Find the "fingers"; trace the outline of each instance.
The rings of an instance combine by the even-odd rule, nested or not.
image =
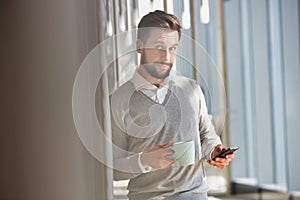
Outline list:
[[[150,149],[149,149],[144,152],[151,152],[156,151],[160,149],[169,147],[173,145],[174,143],[174,141],[171,141],[166,143],[160,144],[155,146]]]
[[[211,166],[217,167],[222,169],[229,165],[229,163],[221,163],[210,160],[206,161],[209,163],[207,164],[213,165]]]
[[[162,148],[160,147],[165,147],[173,143],[166,143],[164,144],[158,145],[145,152],[141,154],[141,161],[144,166],[149,166],[153,168],[154,169],[163,169],[167,168],[171,166],[176,162],[173,158],[175,154],[173,150],[168,148]]]
[[[163,169],[171,167],[174,163],[175,164],[176,161],[173,160],[169,161],[165,159],[161,160],[158,164],[157,162],[157,168],[155,169]]]
[[[171,141],[166,143],[160,144],[157,146],[161,148],[166,148],[172,146],[174,143],[174,141]]]
[[[217,158],[214,160],[210,160],[206,161],[209,162],[207,163],[211,165],[222,169],[229,165],[231,161],[231,158],[235,157],[234,156],[234,154],[229,154],[231,155],[227,155],[226,158]]]
[[[175,161],[175,157],[176,157],[174,150],[168,149],[164,149],[162,153],[162,154],[166,160],[171,161],[171,162]]]
[[[235,156],[235,154],[229,154],[225,157],[228,158],[234,158]]]
[[[175,155],[173,150],[167,149],[159,149],[161,150],[157,151],[158,155],[158,161],[156,163],[157,166],[155,167],[158,169],[164,169],[170,167],[174,164],[175,164],[176,161],[173,159]]]

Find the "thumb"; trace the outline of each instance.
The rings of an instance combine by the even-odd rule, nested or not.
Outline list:
[[[214,149],[212,156],[212,158],[214,158],[221,154],[221,153],[223,149],[222,145],[220,144],[218,144]]]
[[[164,143],[159,145],[160,148],[166,148],[172,146],[174,143],[174,141],[169,141],[171,142]]]

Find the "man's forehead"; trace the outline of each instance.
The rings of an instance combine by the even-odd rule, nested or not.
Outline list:
[[[161,28],[153,28],[149,29],[149,36],[146,43],[155,43],[155,42],[159,43],[174,44],[178,44],[179,38],[178,31],[174,30],[172,30]]]

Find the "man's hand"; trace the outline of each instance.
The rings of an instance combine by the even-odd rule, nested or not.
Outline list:
[[[208,160],[207,162],[211,165],[222,169],[229,165],[229,164],[231,161],[231,159],[235,157],[234,153],[227,155],[226,158],[222,158],[216,157],[219,155],[224,151],[227,149],[221,146],[223,145],[220,144],[218,145],[214,148],[214,149],[212,153],[212,158],[217,158],[214,160]]]
[[[174,142],[167,142],[169,143],[160,144],[146,151],[141,154],[141,163],[142,163],[144,167],[150,167],[154,169],[164,169],[172,166],[176,161],[170,158],[175,157],[174,152],[174,151],[168,148],[166,148],[172,146]]]

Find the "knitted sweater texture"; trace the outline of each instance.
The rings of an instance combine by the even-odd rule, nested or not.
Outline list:
[[[136,89],[131,81],[128,81],[114,92],[111,97],[112,127],[112,137],[114,157],[114,180],[130,179],[128,187],[129,192],[128,196],[130,200],[144,200],[148,199],[157,200],[179,193],[207,193],[208,187],[205,181],[205,173],[203,167],[203,159],[211,159],[210,155],[214,146],[221,143],[219,136],[216,133],[207,113],[207,109],[202,91],[195,81],[181,76],[176,76],[169,82],[169,90],[162,104],[158,104],[141,92]],[[196,157],[194,165],[181,166],[177,163],[169,168],[161,170],[154,170],[145,174],[138,164],[138,159],[139,153],[160,144],[172,141],[177,142],[191,140],[195,141]]]

